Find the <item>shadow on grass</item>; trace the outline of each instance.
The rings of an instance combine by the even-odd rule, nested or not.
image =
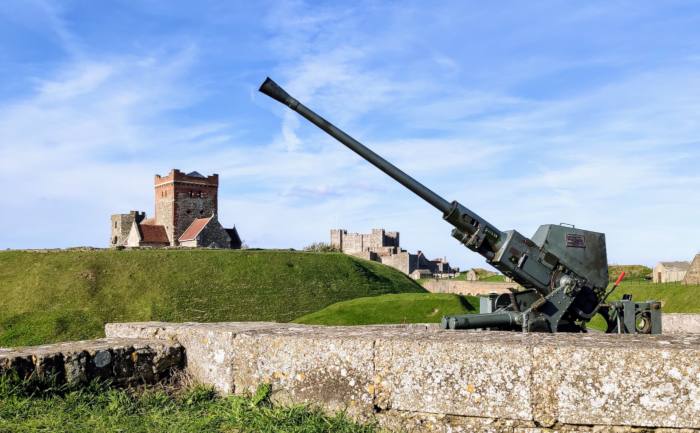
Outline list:
[[[476,307],[470,303],[467,297],[463,295],[458,295],[459,301],[463,308],[467,310],[468,311],[472,312],[476,311]]]

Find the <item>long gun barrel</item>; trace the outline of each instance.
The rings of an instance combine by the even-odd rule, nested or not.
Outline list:
[[[449,202],[353,138],[291,96],[281,87],[271,79],[267,78],[260,87],[261,92],[282,103],[295,111],[388,175],[426,201],[443,213],[443,218],[447,220],[461,232],[456,235],[463,237],[473,235],[481,226],[490,239],[487,255],[491,257],[493,252],[497,251],[497,241],[503,236],[502,232],[472,211],[455,201]]]

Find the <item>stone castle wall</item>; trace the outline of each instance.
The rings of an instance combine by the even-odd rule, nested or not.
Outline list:
[[[383,256],[378,259],[383,264],[390,266],[406,274],[409,274],[414,271],[417,267],[418,258],[416,255],[408,253],[407,251],[403,251],[395,254]]]
[[[111,246],[124,245],[126,242],[133,224],[136,220],[137,224],[145,218],[145,212],[132,211],[127,214],[119,214],[111,215],[111,229],[110,244]]]
[[[388,232],[383,229],[372,229],[372,232],[367,234],[355,233],[349,233],[345,230],[339,229],[333,229],[331,232],[331,245],[343,252],[349,254],[353,254],[365,251],[372,251],[381,254],[388,254],[399,249],[399,233],[395,232]]]
[[[156,175],[154,180],[155,190],[155,214],[156,224],[165,226],[171,245],[175,245],[177,240],[196,218],[203,218],[218,214],[218,175],[216,174],[206,177],[189,176],[176,169],[165,176]]]
[[[195,247],[199,246],[203,247],[226,248],[231,248],[231,238],[218,221],[212,220],[199,234],[195,240],[181,242],[180,245],[183,246]]]
[[[388,232],[383,229],[372,229],[371,233],[366,234],[356,233],[350,233],[342,229],[332,229],[330,235],[331,246],[347,254],[379,262],[395,268],[408,275],[418,269],[428,270],[432,273],[449,273],[451,269],[448,262],[440,260],[436,261],[429,261],[419,250],[417,254],[412,254],[400,248],[399,232]]]

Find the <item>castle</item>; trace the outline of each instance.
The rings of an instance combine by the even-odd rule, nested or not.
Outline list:
[[[453,275],[459,270],[451,267],[445,258],[430,260],[420,251],[414,254],[400,248],[399,233],[387,231],[383,229],[372,229],[370,234],[350,233],[343,229],[332,229],[330,242],[331,246],[345,253],[369,260],[376,261],[395,268],[415,279],[430,276],[440,276]]]
[[[186,174],[174,168],[167,176],[155,175],[154,185],[155,189],[155,216],[147,219],[145,212],[132,211],[127,214],[116,214],[111,216],[111,230],[110,245],[114,247],[121,246],[134,247],[145,246],[154,247],[177,246],[192,247],[241,248],[242,243],[236,228],[226,229],[218,222],[218,173],[206,177],[195,171]]]

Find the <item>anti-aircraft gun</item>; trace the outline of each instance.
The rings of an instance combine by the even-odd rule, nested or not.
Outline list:
[[[608,332],[621,333],[661,333],[660,306],[659,302],[634,303],[628,295],[621,301],[605,304],[608,294],[608,267],[604,234],[564,225],[543,224],[530,239],[514,230],[502,231],[457,201],[449,202],[402,171],[292,97],[268,77],[258,90],[289,107],[439,210],[445,220],[453,226],[452,236],[469,249],[483,256],[487,262],[525,289],[482,299],[480,314],[448,316],[443,318],[441,326],[445,329],[488,329],[551,332],[585,332],[587,323],[597,313],[601,313],[608,323]],[[619,284],[624,272],[613,287]]]

